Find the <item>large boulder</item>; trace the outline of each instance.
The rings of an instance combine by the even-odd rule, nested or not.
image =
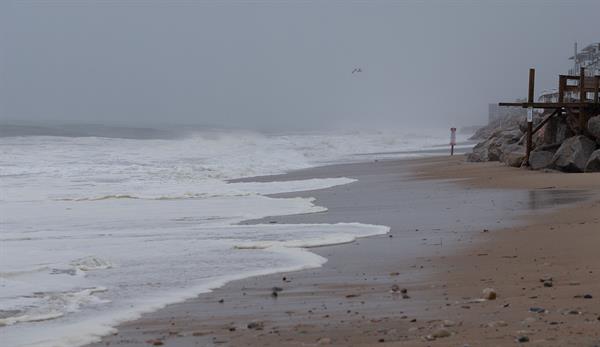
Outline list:
[[[468,154],[467,159],[467,161],[472,162],[481,162],[488,161],[488,150],[487,141],[483,141],[485,142],[481,142],[474,146],[472,152]]]
[[[600,144],[600,115],[590,118],[587,125],[589,133],[594,137],[596,141]]]
[[[530,156],[529,161],[530,168],[534,170],[538,170],[550,167],[552,163],[554,153],[550,151],[539,150],[541,151],[535,151],[531,152]]]
[[[523,136],[522,132],[517,128],[513,128],[511,129],[498,129],[492,133],[490,137],[486,140],[477,144],[473,149],[473,152],[467,156],[467,160],[472,162],[491,161],[502,161],[502,155],[506,147],[519,142]]]
[[[502,140],[503,143],[507,143],[510,144],[519,142],[523,136],[523,133],[518,129],[508,129],[510,130],[505,130],[498,133],[498,137]]]
[[[563,171],[570,172],[583,172],[586,166],[588,160],[596,147],[596,143],[590,139],[582,135],[567,138],[562,144],[554,155],[552,161],[553,166]]]
[[[586,164],[585,171],[586,172],[600,172],[600,149],[595,151],[591,154],[591,155]]]
[[[513,167],[520,167],[525,159],[525,148],[521,145],[514,143],[512,144],[506,144],[501,147],[501,151],[500,160],[507,165]]]
[[[473,162],[498,161],[501,155],[500,149],[502,142],[498,137],[492,137],[487,140],[479,143],[473,148],[473,152],[468,155],[467,160]]]

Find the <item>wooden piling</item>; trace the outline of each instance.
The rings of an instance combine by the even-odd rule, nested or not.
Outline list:
[[[587,93],[585,87],[585,68],[581,67],[580,69],[579,84],[579,101],[582,103],[586,102],[587,97],[586,95]],[[580,134],[584,134],[586,132],[587,124],[587,116],[586,111],[584,106],[579,109],[579,126]]]
[[[595,84],[594,97],[594,101],[595,103],[599,103],[600,101],[599,97],[600,87],[600,76],[595,76]]]
[[[530,106],[527,111],[528,112],[527,127],[527,137],[526,152],[525,163],[529,166],[529,160],[532,149],[532,145],[533,127],[532,114],[533,110]],[[535,74],[535,69],[531,68],[529,71],[529,79],[528,102],[533,104],[534,100],[534,96]]]

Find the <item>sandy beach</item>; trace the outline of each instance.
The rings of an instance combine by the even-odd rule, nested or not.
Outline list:
[[[236,346],[512,346],[520,343],[543,346],[598,346],[600,340],[600,175],[536,172],[506,167],[497,163],[466,163],[463,156],[407,160],[396,160],[326,166],[293,172],[283,175],[252,178],[253,182],[343,176],[359,179],[354,183],[322,190],[278,195],[314,197],[318,205],[328,207],[328,212],[270,218],[245,223],[319,223],[358,222],[391,226],[389,235],[359,239],[352,243],[310,249],[329,260],[322,268],[250,278],[233,282],[212,292],[143,316],[138,320],[122,324],[114,334],[91,346],[211,346],[215,345]],[[494,300],[483,300],[482,291],[491,287],[496,295]]]

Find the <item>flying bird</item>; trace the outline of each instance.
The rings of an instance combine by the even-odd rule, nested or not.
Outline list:
[[[362,72],[362,69],[360,68],[355,68],[352,72],[352,74],[358,73]]]

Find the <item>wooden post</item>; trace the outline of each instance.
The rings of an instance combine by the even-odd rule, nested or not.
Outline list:
[[[454,127],[453,127],[449,130],[451,130],[451,137],[450,141],[451,151],[450,155],[453,156],[454,154],[454,147],[456,144],[456,130],[458,130]]]
[[[585,68],[581,67],[580,69],[579,90],[579,100],[580,102],[584,102],[586,101],[585,82]]]
[[[528,101],[529,103],[533,103],[534,101],[534,94],[535,74],[535,69],[533,68],[532,67],[529,71],[529,84],[528,97]]]
[[[599,101],[600,83],[600,76],[595,76],[595,84],[594,97],[594,101],[595,103],[599,103],[600,101]]]
[[[586,102],[587,96],[586,98],[585,81],[585,68],[581,67],[580,69],[579,90],[579,99],[580,103]],[[585,108],[583,105],[579,107],[579,126],[580,134],[584,134],[586,132],[587,124],[587,120]]]
[[[530,105],[527,110],[527,136],[526,153],[525,164],[529,165],[530,154],[532,150],[533,122],[533,109]],[[535,73],[535,69],[531,68],[529,71],[529,82],[528,99],[528,103],[534,103],[534,95]]]
[[[560,75],[559,78],[559,88],[558,101],[559,103],[563,103],[564,101],[564,91],[566,84],[566,78],[564,75]]]

